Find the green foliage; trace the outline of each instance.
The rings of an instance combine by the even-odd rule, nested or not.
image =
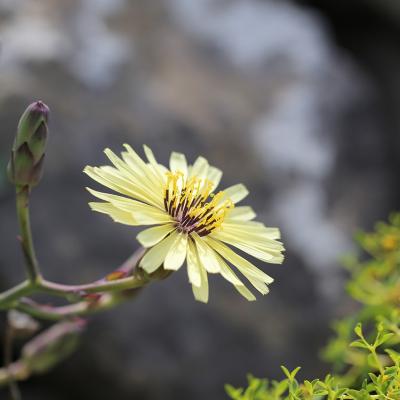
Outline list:
[[[371,256],[363,262],[353,257],[345,260],[345,266],[351,274],[347,287],[348,293],[362,305],[356,314],[335,322],[333,328],[336,334],[323,351],[323,358],[331,363],[334,373],[322,379],[300,381],[295,378],[300,368],[290,371],[282,367],[285,378],[280,381],[261,379],[248,375],[248,388],[236,388],[226,384],[226,391],[230,398],[236,400],[352,400],[367,400],[371,399],[400,400],[400,217],[400,213],[390,216],[389,224],[378,222],[374,233],[358,233],[356,239],[362,249]]]

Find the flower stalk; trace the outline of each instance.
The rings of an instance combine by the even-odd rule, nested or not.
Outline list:
[[[138,289],[144,286],[153,280],[163,279],[167,276],[156,273],[149,275],[143,271],[135,268],[144,254],[144,248],[139,248],[123,265],[104,278],[88,284],[78,285],[66,285],[53,282],[44,279],[39,275],[37,280],[33,282],[27,280],[3,293],[0,294],[0,308],[10,308],[15,307],[19,309],[22,307],[19,300],[35,293],[45,293],[65,298],[69,300],[83,300],[87,295],[94,294],[101,294],[109,292],[125,292],[131,289]],[[109,276],[117,272],[127,277],[114,280],[109,280]]]
[[[132,298],[138,294],[141,288],[137,288],[128,291],[102,294],[91,300],[84,300],[76,303],[63,306],[54,307],[54,306],[40,304],[28,298],[21,298],[15,307],[19,311],[39,319],[58,321],[68,318],[83,317],[113,308],[122,302]]]
[[[8,320],[6,324],[6,329],[4,343],[4,364],[7,369],[12,363],[12,354],[13,344],[15,332],[13,327]],[[8,382],[10,396],[11,400],[21,400],[21,396],[20,391],[16,382],[12,374]]]
[[[33,243],[30,220],[29,205],[29,186],[17,187],[16,196],[16,201],[17,213],[20,231],[20,241],[25,260],[26,270],[29,280],[33,285],[39,282],[41,278],[39,267]]]

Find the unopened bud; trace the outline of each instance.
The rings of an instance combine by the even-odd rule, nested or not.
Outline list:
[[[36,337],[24,346],[22,350],[22,359],[30,371],[37,373],[45,372],[72,353],[77,346],[79,337],[85,327],[85,322],[82,320],[61,322],[53,326]]]
[[[19,186],[35,186],[40,180],[42,175],[45,152],[45,148],[48,134],[48,129],[47,125],[49,113],[49,107],[40,101],[30,104],[21,117],[17,128],[17,132],[14,143],[12,148],[11,157],[8,167],[8,176],[12,183]]]
[[[31,336],[40,328],[40,324],[34,319],[30,316],[24,313],[22,313],[16,310],[10,310],[8,313],[7,318],[9,326],[12,328],[13,332],[16,337],[25,338]]]

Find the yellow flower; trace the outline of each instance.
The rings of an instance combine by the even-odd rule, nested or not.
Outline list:
[[[397,249],[398,247],[398,239],[396,235],[392,234],[386,234],[382,239],[381,243],[384,250],[389,252]]]
[[[208,302],[208,280],[207,273],[219,273],[227,280],[248,300],[255,300],[254,295],[250,292],[229,265],[235,266],[260,293],[267,294],[269,290],[267,285],[271,283],[273,279],[234,251],[228,246],[232,246],[263,261],[271,263],[282,263],[284,246],[278,240],[280,236],[279,228],[267,228],[262,223],[252,221],[256,215],[249,206],[235,206],[248,195],[247,189],[241,184],[234,185],[223,191],[215,192],[222,175],[220,170],[208,164],[206,158],[198,157],[193,165],[188,166],[184,154],[173,152],[170,157],[169,169],[157,162],[150,148],[143,146],[147,161],[143,160],[129,145],[124,145],[125,149],[120,158],[108,149],[104,151],[114,166],[86,167],[84,172],[99,183],[120,194],[110,194],[88,189],[91,193],[103,201],[88,203],[93,210],[107,214],[116,222],[131,225],[156,225],[140,232],[136,238],[147,250],[139,265],[148,273],[152,273],[162,266],[168,270],[178,270],[186,260],[188,276],[196,299],[203,302]]]

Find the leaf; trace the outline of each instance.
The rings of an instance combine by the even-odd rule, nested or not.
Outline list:
[[[284,394],[288,388],[288,380],[284,379],[286,380],[279,381],[281,382],[276,382],[275,389],[274,391],[276,395],[280,397],[280,396]]]
[[[378,336],[374,344],[375,346],[379,346],[386,342],[392,337],[394,336],[394,333],[387,333],[380,336]]]
[[[369,346],[364,343],[364,342],[360,340],[357,340],[352,342],[348,345],[351,347],[356,347],[365,349],[369,349]]]
[[[362,325],[361,323],[357,323],[356,328],[355,326],[354,331],[358,337],[359,336],[362,339],[364,339],[362,329]]]
[[[399,353],[392,349],[385,349],[385,351],[397,366],[398,365],[400,364],[400,353]]]
[[[243,390],[242,388],[235,388],[231,385],[230,384],[226,384],[224,387],[226,392],[232,399],[237,400],[241,400],[241,397]]]
[[[291,374],[287,368],[285,366],[281,365],[281,368],[284,373],[289,380],[291,380]]]

